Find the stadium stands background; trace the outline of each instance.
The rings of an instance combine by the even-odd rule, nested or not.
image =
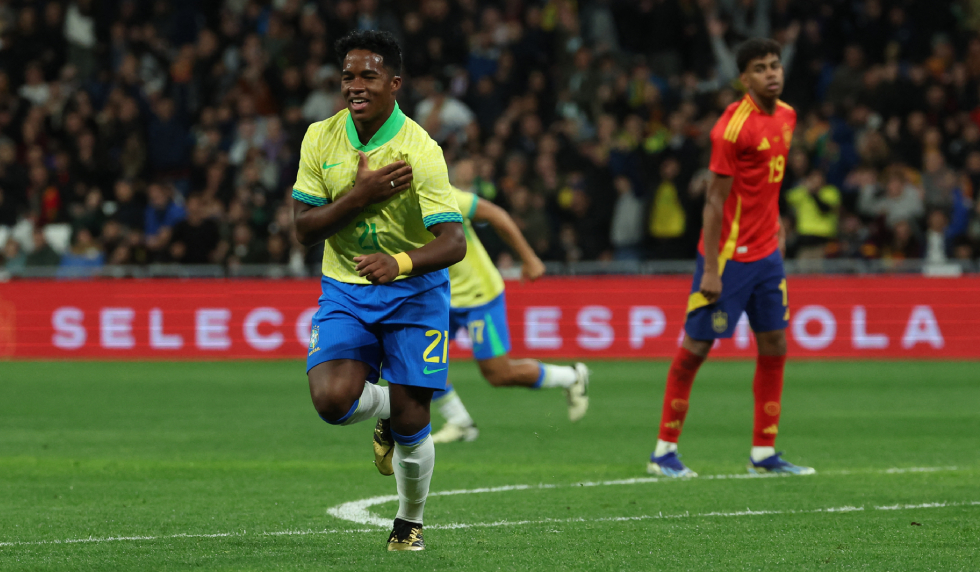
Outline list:
[[[787,86],[782,98],[796,108],[799,120],[783,183],[782,209],[788,234],[788,257],[802,269],[821,270],[828,260],[953,262],[973,271],[980,248],[980,209],[974,199],[980,180],[980,17],[972,2],[733,0],[434,0],[400,1],[80,0],[0,3],[0,263],[7,276],[46,270],[64,275],[124,268],[213,266],[230,271],[256,264],[274,265],[295,276],[315,270],[321,251],[304,249],[292,238],[290,192],[305,127],[342,109],[333,42],[352,29],[384,29],[396,34],[405,50],[405,81],[400,106],[442,144],[454,184],[507,208],[544,261],[554,262],[690,260],[699,234],[711,127],[725,106],[739,97],[733,51],[744,37],[771,36],[782,44]],[[484,228],[480,234],[502,269],[515,263],[503,244]]]

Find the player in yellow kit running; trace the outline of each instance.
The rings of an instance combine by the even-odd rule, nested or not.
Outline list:
[[[298,175],[292,192],[297,240],[308,246],[325,241],[319,307],[313,318],[306,368],[313,405],[324,422],[341,426],[379,417],[375,432],[375,461],[381,474],[395,474],[399,504],[387,550],[423,550],[422,515],[434,466],[429,407],[433,390],[445,389],[449,323],[449,277],[445,268],[463,259],[466,245],[461,217],[450,187],[442,151],[421,127],[402,113],[394,98],[401,85],[401,51],[392,34],[362,30],[339,39],[335,48],[341,59],[341,92],[347,105],[339,114],[311,125],[303,139]],[[387,389],[375,385],[380,376],[388,381]]]
[[[559,387],[564,389],[568,404],[570,421],[576,422],[585,415],[589,404],[588,394],[589,372],[584,364],[578,363],[574,367],[545,364],[533,359],[511,359],[508,354],[511,348],[506,312],[503,280],[472,228],[471,221],[487,221],[522,260],[522,276],[535,281],[546,269],[507,212],[474,194],[453,189],[456,200],[464,219],[467,253],[464,260],[449,268],[452,293],[450,313],[450,337],[461,327],[466,328],[476,360],[485,379],[494,387],[519,386],[536,389]],[[447,421],[440,430],[432,435],[433,442],[472,441],[478,437],[479,430],[450,382],[445,390],[433,393],[433,402]]]

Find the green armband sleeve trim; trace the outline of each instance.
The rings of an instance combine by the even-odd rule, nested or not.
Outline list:
[[[423,222],[426,228],[430,228],[430,227],[440,223],[453,222],[462,223],[463,221],[462,215],[456,212],[444,212],[430,215],[423,218]]]
[[[467,215],[466,218],[472,220],[477,208],[480,199],[478,195],[473,195],[472,202]]]
[[[327,198],[315,196],[293,188],[292,195],[292,199],[314,206],[322,206],[330,202]]]

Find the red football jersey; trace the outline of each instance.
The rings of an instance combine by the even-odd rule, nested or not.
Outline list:
[[[796,123],[796,113],[791,106],[779,101],[772,116],[760,109],[748,93],[742,99],[730,105],[711,131],[712,150],[709,168],[712,172],[734,178],[731,192],[724,206],[719,253],[721,260],[749,262],[767,257],[778,248],[779,213],[778,200],[781,185],[785,172],[787,155]],[[704,255],[703,232],[698,250]]]

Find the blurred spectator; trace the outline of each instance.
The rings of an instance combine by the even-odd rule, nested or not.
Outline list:
[[[860,190],[858,208],[864,215],[872,218],[883,217],[886,225],[893,230],[899,222],[905,222],[911,232],[911,221],[924,215],[924,207],[921,193],[912,185],[907,182],[905,176],[900,167],[891,167],[885,178],[885,183],[883,191],[873,184],[866,184]]]
[[[802,184],[786,193],[786,201],[792,209],[798,238],[796,246],[797,259],[823,259],[826,255],[826,245],[837,237],[841,200],[839,189],[826,183],[823,173],[818,170],[812,170]]]
[[[171,261],[188,264],[197,264],[216,263],[220,236],[218,226],[213,220],[205,218],[204,208],[200,196],[192,195],[186,200],[186,218],[177,223],[173,228],[169,252]]]
[[[844,56],[842,65],[838,66],[827,88],[827,100],[838,109],[845,109],[856,103],[855,96],[860,93],[863,86],[864,74],[864,52],[860,45],[852,44],[844,47]]]
[[[148,204],[145,210],[145,216],[144,229],[147,248],[152,252],[154,257],[161,258],[171,239],[173,228],[176,224],[184,219],[186,215],[184,209],[173,200],[173,189],[168,185],[154,183],[148,187]]]
[[[61,258],[59,266],[59,276],[68,276],[85,275],[87,270],[98,268],[104,264],[104,256],[99,246],[88,229],[83,227],[77,230],[70,249]]]
[[[425,98],[419,102],[415,109],[415,119],[436,141],[441,143],[451,136],[465,137],[465,128],[475,120],[473,113],[465,104],[453,97],[447,96],[441,83],[431,78],[420,78],[420,90],[427,94]]]
[[[630,180],[626,177],[621,176],[614,179],[614,186],[618,195],[615,206],[611,226],[610,241],[615,250],[614,255],[617,260],[639,260],[642,256],[643,226],[644,219],[643,203],[641,199],[637,197]]]
[[[103,211],[103,204],[101,192],[97,188],[92,188],[85,196],[85,202],[82,204],[74,204],[71,215],[73,229],[86,228],[91,235],[97,236],[101,234],[106,221],[106,218]]]
[[[545,200],[543,196],[538,194],[532,194],[524,187],[519,187],[510,194],[510,203],[512,216],[531,246],[541,256],[551,250],[550,224],[546,215],[544,206]],[[492,241],[488,241],[492,245],[496,243]]]
[[[121,179],[116,182],[114,189],[115,197],[113,218],[129,229],[135,229],[140,230],[144,227],[146,220],[146,208],[139,201],[135,194],[132,183],[125,179]]]
[[[683,239],[686,223],[686,214],[682,201],[682,195],[678,187],[680,171],[680,164],[674,157],[668,157],[661,163],[659,184],[654,188],[650,201],[648,220],[648,233],[652,240],[652,253],[654,259],[675,259],[688,257],[689,253],[684,251]]]
[[[946,263],[947,259],[947,249],[946,238],[948,227],[948,223],[945,213],[941,210],[935,210],[930,212],[927,218],[928,224],[928,229],[926,233],[926,239],[925,258],[926,262],[936,264]]]
[[[19,95],[35,106],[44,106],[48,101],[51,95],[51,91],[49,86],[44,80],[44,73],[40,64],[36,62],[31,62],[27,67],[25,73],[25,81],[18,91]]]
[[[887,242],[882,251],[883,258],[890,260],[904,260],[922,257],[922,249],[919,241],[914,234],[911,222],[907,220],[898,220],[894,225],[891,230],[890,240]]]
[[[847,214],[842,218],[837,239],[826,246],[827,257],[858,259],[867,259],[876,258],[880,250],[871,239],[870,233],[867,227],[863,225],[859,217],[854,214]]]
[[[30,267],[57,266],[61,262],[61,257],[51,246],[47,241],[41,228],[35,228],[32,235],[33,239],[33,247],[31,251],[27,256],[25,262],[25,266]]]
[[[234,267],[244,264],[262,264],[267,262],[268,258],[268,254],[262,242],[254,237],[252,230],[247,224],[241,223],[234,227],[232,235],[232,240],[227,261],[229,266]]]
[[[290,260],[289,244],[287,240],[282,234],[276,233],[269,236],[266,245],[266,250],[268,254],[267,263],[271,264],[282,265],[288,264]]]
[[[77,71],[81,78],[88,78],[94,74],[96,63],[96,25],[92,0],[75,0],[69,4],[66,13],[64,25],[64,34],[68,44],[68,61]]]
[[[186,168],[189,155],[190,137],[188,127],[175,109],[174,102],[168,98],[163,98],[157,102],[150,120],[148,136],[148,155],[149,161],[157,176],[167,177],[176,175]]]
[[[9,237],[3,247],[2,253],[3,265],[3,269],[14,274],[22,272],[26,265],[26,255],[24,254],[18,241]]]

